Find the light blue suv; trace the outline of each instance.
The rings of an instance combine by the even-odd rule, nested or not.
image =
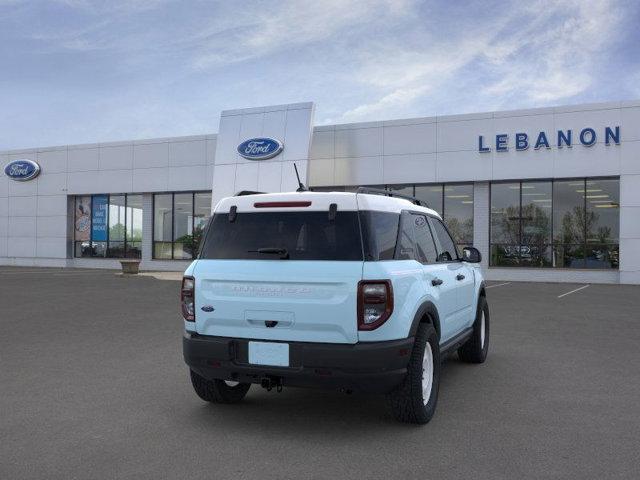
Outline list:
[[[427,423],[433,416],[437,402],[441,358],[455,349],[463,362],[484,363],[489,345],[489,315],[478,249],[469,247],[460,254],[439,215],[415,199],[372,189],[361,189],[356,193],[332,192],[303,192],[260,194],[248,192],[220,200],[209,222],[198,258],[187,268],[182,284],[181,301],[185,330],[182,347],[195,392],[204,400],[216,403],[235,403],[243,399],[252,383],[279,390],[284,386],[319,387],[387,394],[393,416],[404,422]]]

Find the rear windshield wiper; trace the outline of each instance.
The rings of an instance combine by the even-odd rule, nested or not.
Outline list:
[[[250,253],[271,254],[275,254],[280,255],[280,259],[290,259],[289,254],[287,248],[269,247],[264,248],[260,248],[256,250],[251,250],[247,251]]]

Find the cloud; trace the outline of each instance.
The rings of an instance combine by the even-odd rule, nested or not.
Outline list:
[[[469,18],[456,34],[443,38],[427,35],[421,47],[408,50],[404,45],[404,38],[380,48],[374,48],[371,55],[362,55],[366,60],[354,74],[371,92],[365,102],[346,110],[337,120],[349,122],[370,119],[375,115],[403,115],[408,105],[432,96],[445,95],[455,89],[455,85],[470,84],[477,87],[476,105],[513,105],[514,96],[523,104],[544,105],[565,101],[584,93],[593,84],[598,56],[617,38],[622,17],[611,1],[588,2],[573,0],[562,2],[538,1],[528,5],[518,3],[516,8],[503,8],[500,16],[493,18]],[[474,105],[466,104],[467,108],[474,109]]]
[[[562,103],[602,101],[640,97],[637,22],[639,7],[633,0],[615,1],[486,0],[482,2],[453,2],[445,0],[324,0],[316,3],[297,0],[248,0],[243,2],[194,0],[186,5],[178,0],[102,1],[76,0],[35,0],[31,2],[0,0],[0,62],[11,67],[2,72],[0,95],[5,114],[0,120],[4,144],[0,148],[196,133],[215,131],[216,117],[222,108],[316,100],[319,123],[337,123],[540,106]]]
[[[565,3],[560,7],[548,2],[539,2],[533,6],[530,13],[541,12],[532,24],[527,25],[513,37],[499,41],[504,46],[508,41],[513,47],[509,53],[498,58],[487,55],[494,65],[501,78],[484,88],[484,94],[507,97],[517,92],[523,92],[528,99],[535,103],[548,103],[561,101],[582,93],[590,87],[593,81],[594,64],[599,53],[616,38],[615,31],[622,17],[613,7],[612,3],[607,1],[591,2],[574,1]]]
[[[483,50],[484,40],[469,41],[464,39],[458,42],[442,42],[427,49],[411,52],[397,50],[392,47],[381,47],[375,52],[380,58],[368,60],[356,74],[369,87],[384,92],[381,97],[348,110],[340,116],[340,121],[356,121],[378,115],[396,115],[401,113],[403,108],[427,94],[433,93],[479,54]]]
[[[306,2],[303,8],[298,0],[288,0],[276,3],[271,9],[253,9],[247,8],[246,15],[234,16],[231,24],[216,22],[196,34],[193,41],[198,47],[198,51],[193,60],[193,65],[199,69],[206,69],[258,58],[283,50],[331,39],[348,29],[360,26],[370,26],[383,20],[389,21],[394,18],[400,18],[406,14],[414,2],[410,0],[354,0],[347,2],[343,0],[324,0],[320,2]]]

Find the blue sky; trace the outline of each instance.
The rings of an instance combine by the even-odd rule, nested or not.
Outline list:
[[[224,109],[315,100],[317,124],[338,123],[640,98],[640,1],[484,1],[480,2],[391,0],[172,1],[168,0],[111,1],[65,0],[34,1],[0,0],[0,149],[209,133],[217,131],[220,111]]]

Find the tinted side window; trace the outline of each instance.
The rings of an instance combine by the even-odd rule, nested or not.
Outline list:
[[[398,260],[411,260],[416,258],[415,245],[415,237],[413,225],[413,215],[407,212],[403,212],[401,216],[401,222],[398,240],[398,247],[395,254],[395,258]]]
[[[399,221],[399,214],[395,213],[374,211],[360,211],[360,219],[362,227],[365,258],[368,261],[389,260],[393,259],[398,235]]]
[[[439,242],[440,246],[438,253],[437,262],[443,262],[457,260],[458,256],[455,245],[446,229],[440,220],[435,218],[431,218],[431,222],[433,226],[435,236],[436,236]]]
[[[413,228],[415,233],[416,247],[416,259],[422,263],[435,263],[437,255],[436,248],[426,216],[415,214],[411,215],[413,222]]]

